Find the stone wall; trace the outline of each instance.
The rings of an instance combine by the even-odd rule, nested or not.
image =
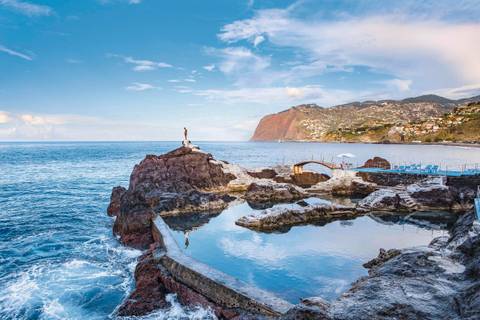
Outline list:
[[[417,183],[429,177],[428,175],[424,174],[407,174],[384,172],[358,172],[357,175],[361,177],[365,181],[374,183],[380,186],[395,186],[401,184],[407,185]]]

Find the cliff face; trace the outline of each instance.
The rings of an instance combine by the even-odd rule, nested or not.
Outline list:
[[[307,137],[299,125],[305,117],[304,113],[296,107],[276,114],[268,115],[262,118],[256,129],[252,139],[257,141],[266,140],[276,140],[280,139],[289,140],[294,140],[303,139]]]
[[[302,140],[313,141],[373,142],[389,141],[393,142],[414,141],[417,137],[431,133],[432,128],[439,129],[435,126],[431,127],[429,131],[421,130],[417,132],[402,131],[403,127],[408,127],[412,124],[434,121],[453,111],[455,107],[463,106],[472,101],[480,101],[480,96],[461,100],[449,100],[438,96],[428,95],[399,101],[391,100],[358,102],[327,108],[323,108],[313,104],[296,106],[280,113],[268,115],[261,119],[251,139],[253,141]]]

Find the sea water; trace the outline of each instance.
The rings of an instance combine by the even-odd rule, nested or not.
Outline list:
[[[106,319],[114,317],[115,309],[134,287],[133,273],[140,251],[121,246],[112,234],[113,219],[106,215],[111,188],[117,185],[128,186],[128,180],[133,166],[144,158],[145,154],[160,154],[177,147],[178,142],[80,142],[38,143],[0,143],[0,319]],[[217,158],[250,167],[292,163],[317,157],[334,158],[337,154],[347,152],[356,154],[359,162],[376,155],[398,162],[440,162],[456,165],[476,162],[480,157],[480,149],[439,146],[370,145],[352,144],[282,143],[233,143],[210,142],[197,144]],[[171,307],[148,316],[149,319],[186,318],[204,318],[209,314],[208,310],[199,309],[185,310],[176,303],[174,296],[170,296]],[[275,245],[275,239],[267,240],[264,235],[249,233],[242,240]],[[278,260],[278,252],[263,250],[266,261]],[[221,241],[223,251],[233,239]],[[290,250],[287,245],[280,257],[287,256]],[[312,227],[303,227],[300,237]],[[239,273],[234,265],[226,269]],[[306,251],[311,242],[303,241]],[[355,270],[346,281],[356,277]],[[192,251],[196,239],[192,234]],[[276,247],[282,247],[279,237]],[[244,249],[244,257],[248,256],[248,250]],[[296,246],[302,248],[302,240]],[[359,260],[368,256],[358,256]]]

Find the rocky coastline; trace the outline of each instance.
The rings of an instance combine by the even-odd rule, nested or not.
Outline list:
[[[474,319],[480,315],[480,225],[474,218],[472,206],[478,177],[473,182],[435,177],[388,177],[335,169],[331,177],[306,172],[303,177],[297,177],[284,167],[264,168],[256,170],[247,170],[239,166],[215,159],[212,155],[195,148],[184,146],[162,155],[149,155],[133,168],[128,189],[118,186],[113,188],[107,213],[115,219],[113,232],[124,245],[145,250],[135,270],[136,288],[118,309],[120,316],[134,316],[143,315],[166,306],[166,294],[175,292],[183,305],[199,305],[210,308],[220,319],[439,319]],[[381,212],[394,212],[401,214],[439,210],[455,212],[458,218],[451,231],[451,237],[436,238],[428,247],[399,250],[380,251],[379,257],[365,264],[370,274],[356,281],[338,300],[328,303],[317,297],[307,297],[295,307],[281,300],[269,299],[269,294],[248,286],[181,254],[171,238],[163,220],[187,214],[205,216],[218,214],[234,200],[248,202],[251,207],[265,209],[254,215],[242,217],[235,222],[240,226],[266,232],[287,230],[294,225],[326,223]],[[328,201],[312,204],[303,200],[319,194],[357,196],[363,199],[348,205]],[[371,159],[364,166],[381,163],[386,167],[388,162],[384,159]],[[269,208],[276,203],[294,203],[293,207]]]

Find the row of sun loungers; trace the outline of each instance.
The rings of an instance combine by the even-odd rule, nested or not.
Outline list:
[[[439,172],[439,166],[437,165],[428,165],[424,167],[423,167],[419,164],[412,164],[414,165],[400,166],[394,166],[393,169],[394,171],[403,172],[417,173],[422,174],[426,173],[431,174],[435,174]]]

